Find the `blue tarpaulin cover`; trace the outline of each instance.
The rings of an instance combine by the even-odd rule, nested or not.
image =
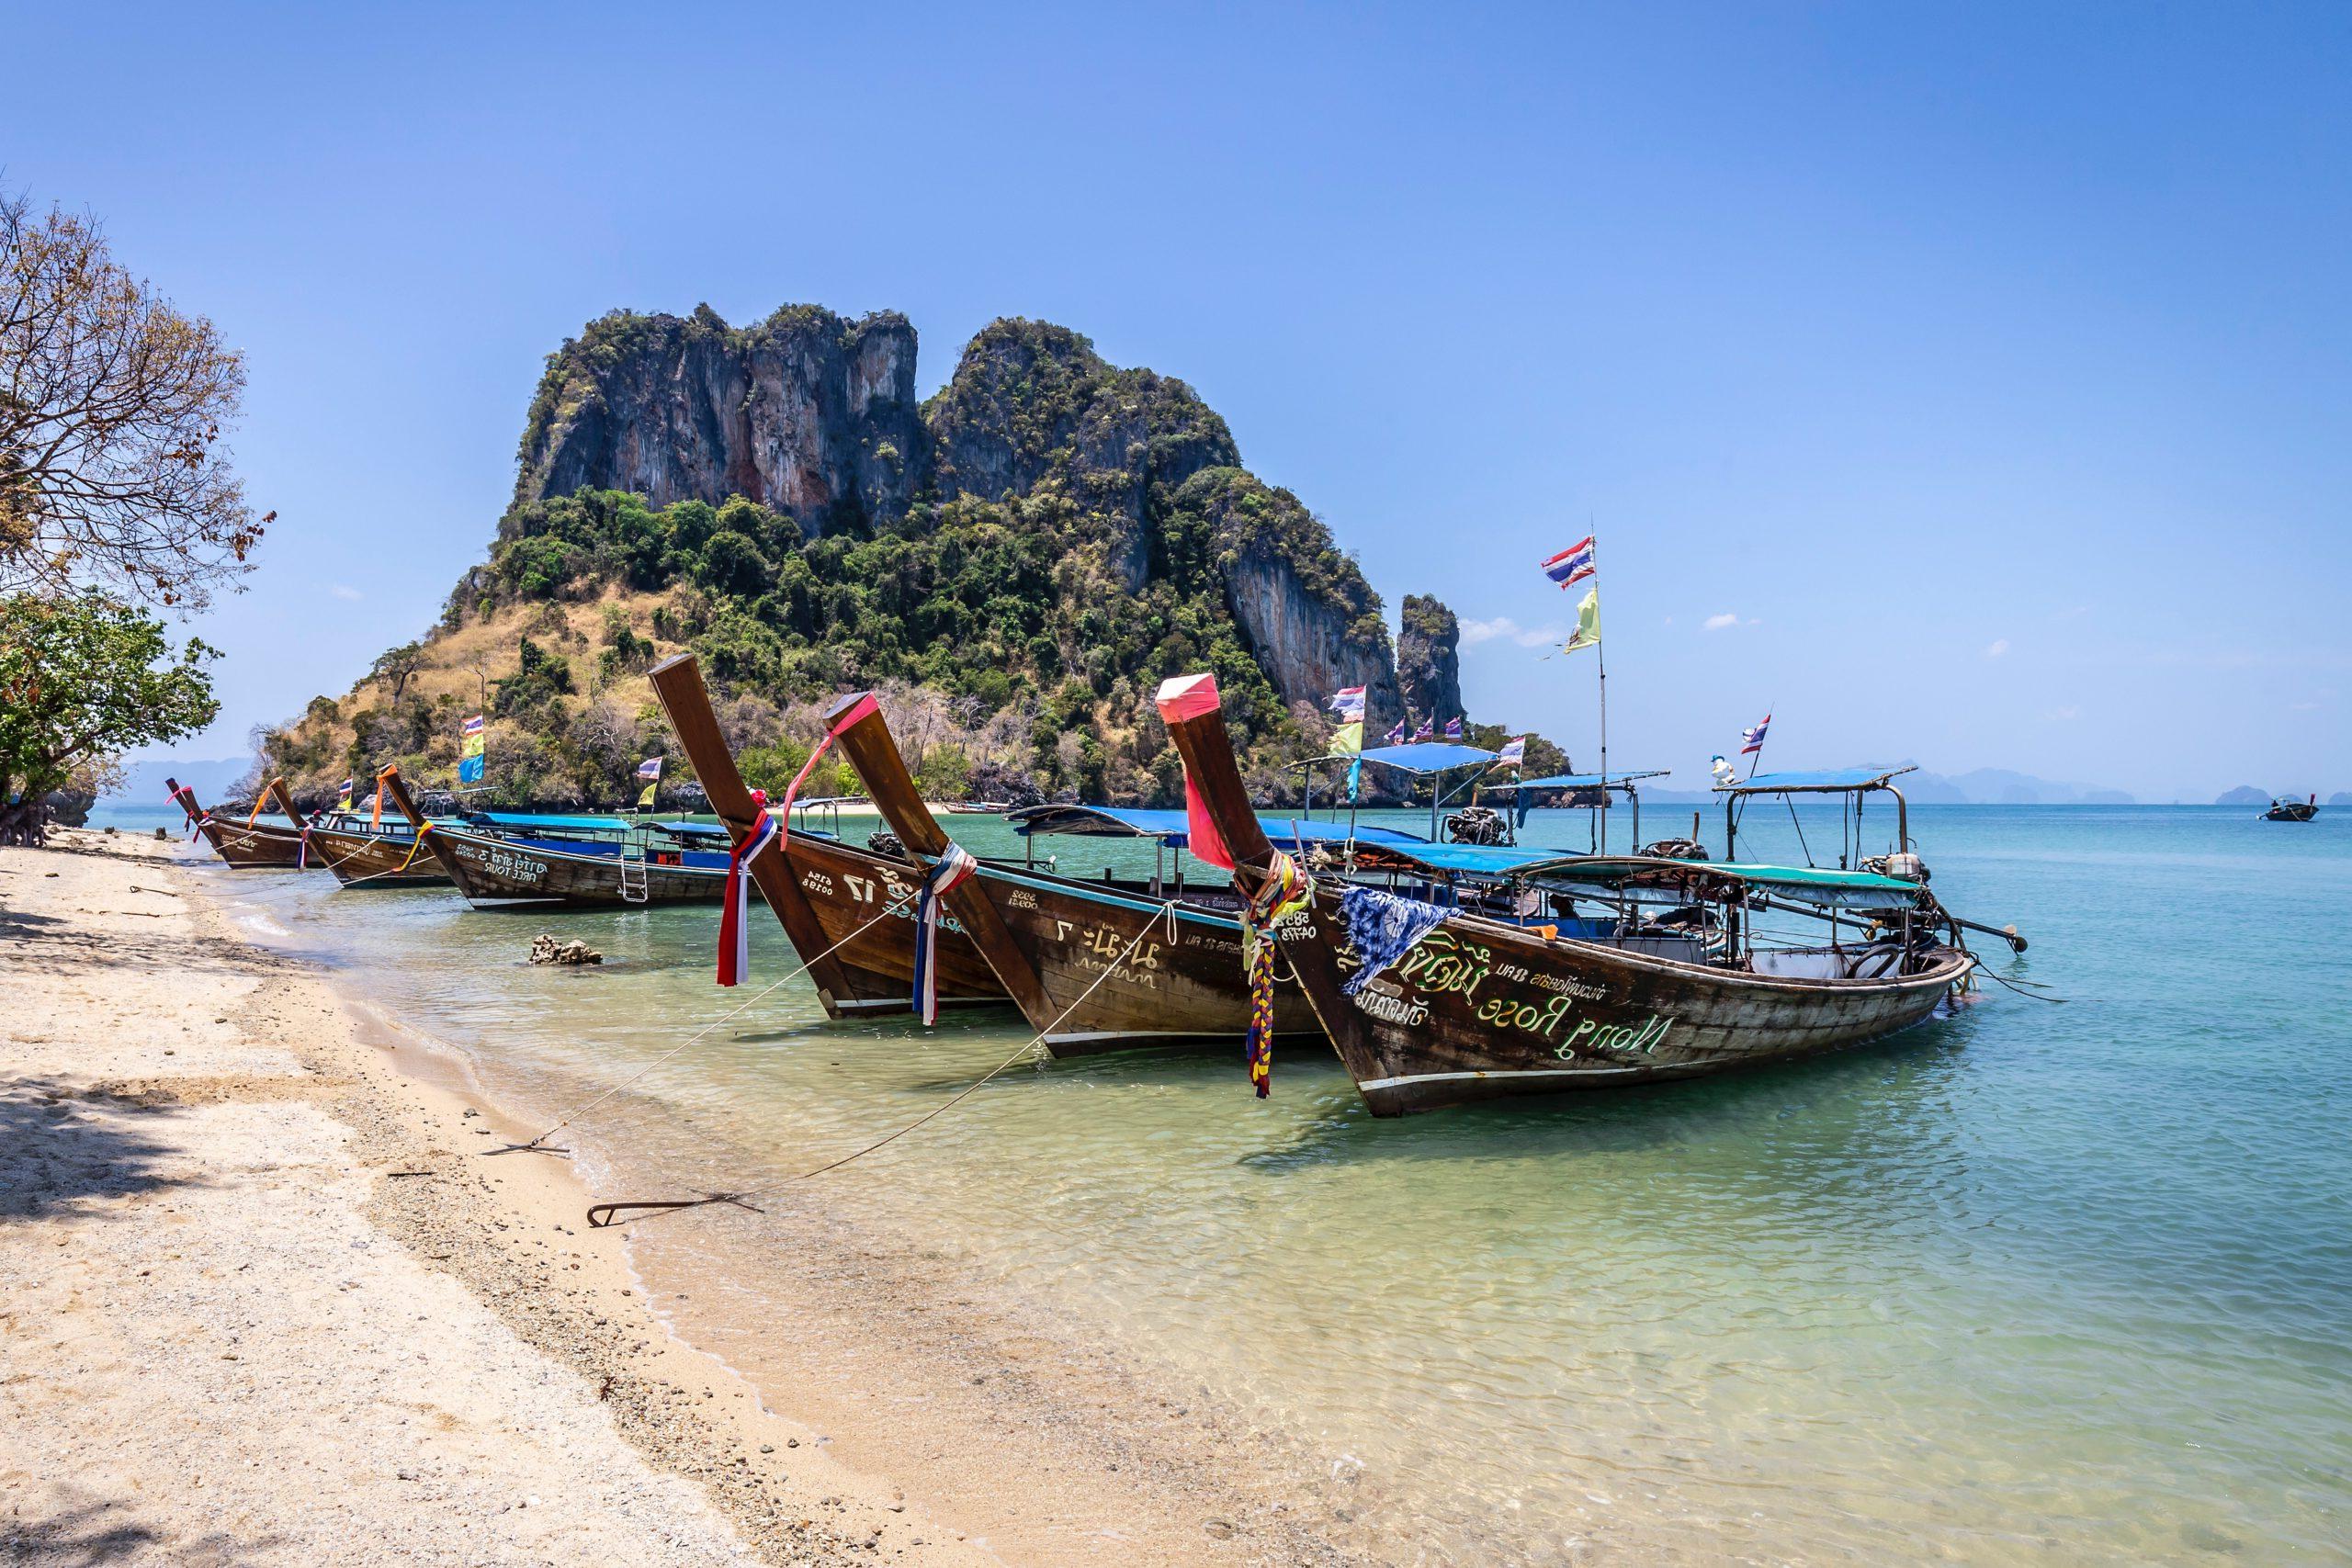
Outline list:
[[[1590,788],[1602,784],[1604,775],[1599,773],[1584,774],[1572,773],[1520,781],[1509,786],[1520,790],[1577,788]],[[1606,775],[1607,782],[1612,786],[1623,784],[1630,781],[1668,776],[1671,770],[1622,772]]]
[[[1371,749],[1361,752],[1362,761],[1419,774],[1447,772],[1469,766],[1496,761],[1497,753],[1456,743],[1426,742]]]

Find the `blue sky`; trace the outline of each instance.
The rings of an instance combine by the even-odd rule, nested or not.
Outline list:
[[[1089,333],[1107,357],[1182,377],[1229,419],[1250,466],[1323,514],[1386,599],[1433,592],[1470,625],[1464,679],[1473,717],[1536,725],[1591,758],[1591,669],[1522,645],[1573,617],[1535,562],[1599,525],[1615,761],[1675,767],[1684,785],[1768,706],[1781,766],[1909,757],[1947,773],[1990,765],[2191,798],[2245,781],[2279,791],[2352,789],[2352,638],[2342,610],[2352,557],[2352,6],[1871,5],[1490,8],[544,7],[17,9],[6,27],[23,71],[0,106],[0,183],[101,215],[121,258],[248,352],[252,391],[236,447],[254,499],[281,514],[249,588],[198,626],[222,649],[223,721],[188,752],[221,755],[422,629],[492,536],[543,355],[614,305],[753,319],[787,301],[907,311],[921,332],[926,392],[990,317],[1043,316]]]

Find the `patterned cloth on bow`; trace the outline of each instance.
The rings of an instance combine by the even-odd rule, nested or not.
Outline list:
[[[1349,886],[1341,892],[1340,902],[1350,944],[1362,961],[1362,966],[1341,985],[1342,993],[1351,995],[1404,955],[1422,937],[1445,919],[1448,911],[1436,906],[1361,886]]]
[[[1250,1076],[1259,1098],[1269,1097],[1273,1032],[1273,927],[1290,913],[1309,904],[1314,885],[1291,857],[1276,850],[1272,865],[1263,877],[1257,893],[1250,897],[1240,920],[1245,974],[1250,986],[1250,1008],[1246,1053]]]

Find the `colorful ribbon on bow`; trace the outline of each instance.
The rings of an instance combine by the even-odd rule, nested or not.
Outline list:
[[[745,874],[752,860],[778,839],[781,829],[776,818],[767,812],[765,792],[753,790],[750,797],[755,814],[751,828],[731,848],[725,881],[716,982],[721,987],[735,987],[748,972],[748,904],[749,880]]]
[[[913,1006],[924,1026],[935,1025],[938,1009],[936,953],[936,935],[942,897],[979,871],[978,862],[960,846],[951,842],[925,876],[919,893],[913,972]]]
[[[1258,1098],[1269,1097],[1274,1026],[1273,1001],[1273,960],[1276,942],[1272,928],[1291,913],[1308,905],[1314,884],[1288,854],[1274,850],[1272,864],[1261,876],[1257,891],[1249,897],[1241,919],[1244,971],[1250,987],[1250,1012],[1245,1049],[1249,1073]]]

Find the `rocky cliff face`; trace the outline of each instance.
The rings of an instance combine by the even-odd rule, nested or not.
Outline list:
[[[930,446],[915,395],[916,334],[903,317],[881,313],[852,322],[815,307],[787,307],[754,327],[732,330],[706,306],[688,318],[614,313],[595,322],[551,356],[523,438],[517,502],[599,489],[634,491],[658,506],[690,498],[717,502],[740,494],[792,516],[810,534],[860,529],[878,518],[899,516],[925,476]]]
[[[1181,569],[1173,536],[1204,525],[1217,547],[1213,569],[1226,607],[1282,700],[1318,706],[1338,687],[1364,683],[1382,728],[1399,712],[1393,661],[1377,596],[1297,500],[1247,475],[1227,424],[1182,380],[1106,363],[1084,336],[1047,322],[1001,319],[971,340],[948,384],[924,406],[915,402],[916,333],[903,317],[883,313],[852,322],[815,307],[787,307],[756,326],[735,330],[704,306],[690,318],[614,313],[552,355],[522,440],[518,504],[594,490],[633,491],[655,505],[744,496],[793,517],[809,536],[865,533],[906,523],[917,502],[967,495],[990,503],[1049,495],[1077,510],[1123,591],[1136,596]]]
[[[1401,627],[1396,645],[1397,680],[1403,700],[1415,723],[1432,722],[1442,729],[1447,720],[1464,715],[1459,675],[1459,624],[1453,611],[1432,596],[1407,595],[1402,604]]]

